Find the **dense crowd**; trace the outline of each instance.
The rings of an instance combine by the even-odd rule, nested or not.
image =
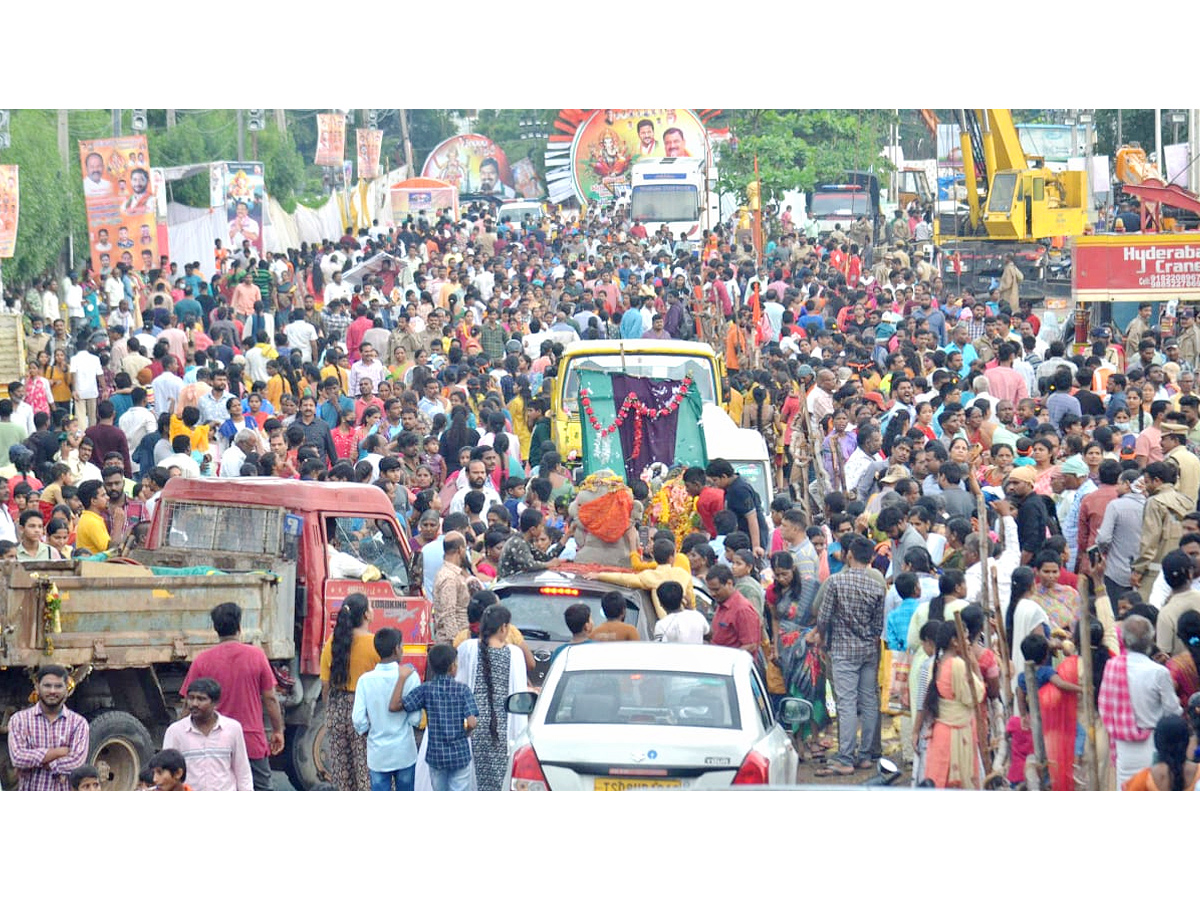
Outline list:
[[[24,316],[29,370],[0,403],[0,549],[22,561],[95,554],[136,546],[169,478],[266,476],[368,483],[387,493],[416,552],[417,576],[434,605],[434,637],[459,653],[430,652],[429,683],[400,668],[395,636],[367,630],[365,604],[345,603],[323,661],[338,788],[412,787],[419,767],[436,788],[499,787],[505,754],[503,696],[522,685],[533,662],[489,584],[512,575],[586,560],[576,502],[584,490],[551,439],[548,389],[564,347],[583,338],[707,340],[725,360],[724,406],[737,424],[760,431],[772,457],[776,497],[769,509],[725,460],[630,479],[637,512],[614,581],[653,591],[660,639],[722,643],[754,654],[772,696],[809,699],[815,715],[794,740],[823,776],[848,776],[882,756],[887,721],[916,783],[947,787],[1005,786],[1068,789],[1089,781],[1084,759],[1098,757],[1091,784],[1165,789],[1196,781],[1184,712],[1200,684],[1200,463],[1199,324],[1184,308],[1176,337],[1159,332],[1146,305],[1124,331],[1099,323],[1086,342],[1021,297],[1021,274],[1011,259],[986,294],[944,280],[918,215],[818,237],[811,221],[771,220],[760,257],[743,222],[680,240],[595,213],[510,223],[475,205],[458,220],[424,217],[277,254],[216,247],[213,261],[47,279],[6,298],[9,313]],[[566,610],[574,641],[631,638],[615,603],[610,621],[593,624],[586,606]],[[223,687],[218,678],[187,704],[211,728]],[[369,569],[346,545],[332,550],[330,571],[357,578]],[[430,723],[418,762],[412,727],[424,711]],[[248,786],[249,769],[218,778],[221,786]],[[162,778],[183,786],[175,756]],[[344,276],[369,263],[361,284]]]

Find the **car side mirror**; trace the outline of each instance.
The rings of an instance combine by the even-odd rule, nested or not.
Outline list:
[[[522,692],[509,695],[506,701],[506,709],[508,713],[516,715],[527,715],[531,714],[536,704],[538,694],[531,692]]]
[[[800,698],[786,697],[780,702],[779,719],[781,723],[790,727],[800,726],[810,721],[813,713],[813,705],[808,701]]]

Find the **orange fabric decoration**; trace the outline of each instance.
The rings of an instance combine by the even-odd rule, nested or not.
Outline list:
[[[627,489],[609,492],[579,506],[578,514],[580,523],[593,535],[608,543],[615,543],[628,531],[633,504],[631,492]]]

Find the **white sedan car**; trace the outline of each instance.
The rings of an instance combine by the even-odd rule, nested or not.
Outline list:
[[[768,695],[748,653],[721,647],[645,642],[600,642],[565,646],[552,665],[541,694],[521,693],[508,697],[509,712],[529,715],[528,728],[512,749],[508,782],[509,790],[584,790],[713,789],[739,785],[794,784],[799,759],[788,735],[773,716]],[[785,698],[780,714],[787,724],[799,724],[811,717],[811,706],[804,700]]]

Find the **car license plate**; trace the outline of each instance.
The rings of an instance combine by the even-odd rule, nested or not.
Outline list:
[[[636,779],[597,777],[594,784],[594,791],[658,790],[663,789],[679,789],[683,786],[680,779]]]

